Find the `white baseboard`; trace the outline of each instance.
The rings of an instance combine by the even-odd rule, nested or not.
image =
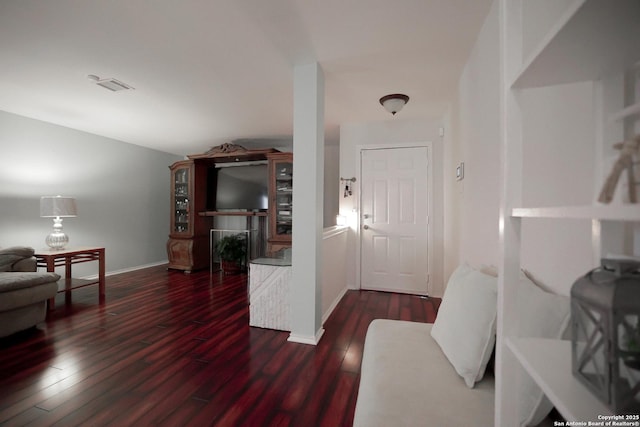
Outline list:
[[[319,342],[325,331],[323,327],[319,329],[314,337],[298,335],[291,333],[287,341],[292,342],[311,345],[317,345]]]
[[[332,303],[325,313],[323,315],[322,319],[322,323],[323,325],[332,313],[335,308],[341,300],[346,293],[348,289],[349,288],[345,287],[336,298]]]
[[[105,276],[111,276],[135,271],[147,268],[163,265],[168,263],[167,259],[162,261],[136,266],[118,270],[113,271],[105,272]],[[93,280],[98,278],[98,274],[93,275],[81,277],[81,279]]]

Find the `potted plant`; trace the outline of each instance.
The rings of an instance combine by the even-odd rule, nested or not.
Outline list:
[[[222,268],[224,274],[236,274],[243,270],[246,262],[247,246],[246,235],[240,232],[239,234],[229,235],[223,237],[215,243],[215,248],[221,260]]]

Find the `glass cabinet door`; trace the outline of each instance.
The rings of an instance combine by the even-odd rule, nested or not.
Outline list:
[[[174,228],[173,232],[180,233],[188,232],[190,228],[189,219],[189,168],[180,168],[175,170],[174,177]]]
[[[267,252],[268,256],[275,256],[275,254],[283,249],[292,247],[293,219],[293,153],[278,152],[268,154],[270,180],[269,181],[269,196],[268,217],[269,225],[268,229]]]
[[[275,164],[275,209],[276,215],[275,234],[282,236],[292,235],[292,225],[293,207],[292,203],[293,185],[293,166],[292,162],[281,161]]]

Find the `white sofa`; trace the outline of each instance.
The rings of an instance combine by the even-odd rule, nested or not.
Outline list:
[[[365,340],[360,383],[354,418],[354,427],[399,426],[494,426],[494,374],[484,374],[495,344],[497,309],[497,274],[478,270],[464,264],[454,271],[450,278],[434,324],[377,319],[370,324]],[[520,314],[519,336],[560,339],[569,324],[569,298],[545,292],[523,272],[518,282],[508,286],[519,286],[517,306]],[[521,426],[539,425],[553,407],[539,387],[522,370],[516,397]]]
[[[471,389],[467,387],[464,381],[456,372],[430,333],[433,324],[377,319],[371,323],[367,332],[361,370],[361,377],[353,427],[398,426],[492,426],[494,418],[494,377],[487,375]]]

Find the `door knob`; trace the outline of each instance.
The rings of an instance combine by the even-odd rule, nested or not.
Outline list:
[[[364,225],[363,228],[364,230],[368,230],[369,228],[369,226],[368,225]]]

